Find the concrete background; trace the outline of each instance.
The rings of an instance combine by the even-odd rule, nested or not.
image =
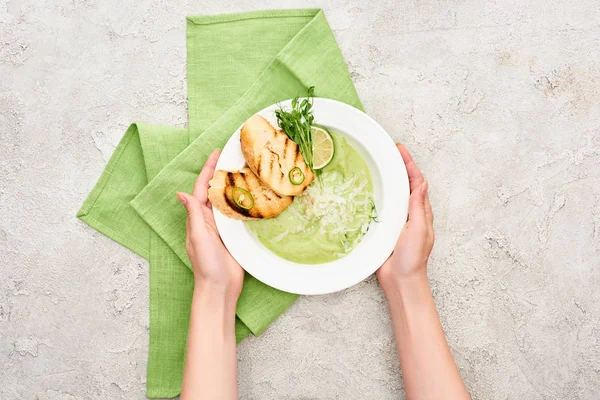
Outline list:
[[[145,261],[76,220],[75,213],[95,183],[129,122],[140,120],[177,126],[186,124],[185,15],[269,8],[324,7],[367,111],[411,150],[430,183],[437,239],[430,266],[430,279],[447,336],[473,399],[594,399],[600,396],[600,8],[596,0],[482,1],[478,0],[324,1],[203,1],[123,0],[0,0],[0,399],[143,399],[148,335],[148,273]],[[394,399],[405,398],[386,304],[374,278],[340,294],[302,298],[261,337],[244,341],[239,347],[240,394],[243,399]]]

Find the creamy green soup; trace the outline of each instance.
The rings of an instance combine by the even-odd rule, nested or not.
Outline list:
[[[334,158],[323,170],[321,177],[316,179],[302,195],[296,196],[293,203],[277,217],[258,221],[246,221],[247,225],[261,243],[278,256],[293,262],[307,264],[318,264],[333,261],[346,255],[362,240],[375,216],[375,208],[373,200],[373,186],[368,166],[359,152],[349,144],[342,135],[331,132],[335,148]]]

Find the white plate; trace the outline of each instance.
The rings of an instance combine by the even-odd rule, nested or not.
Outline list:
[[[259,242],[242,221],[229,218],[214,210],[216,225],[225,245],[237,262],[249,273],[264,283],[280,290],[298,294],[311,295],[331,293],[345,289],[362,281],[376,271],[390,255],[407,218],[409,193],[409,182],[403,161],[391,138],[377,122],[364,113],[346,104],[329,99],[315,98],[313,108],[314,122],[343,135],[364,157],[370,169],[374,187],[374,196],[380,223],[371,223],[368,233],[349,255],[335,261],[316,265],[297,264],[277,256]],[[233,135],[224,148],[217,164],[217,169],[237,170],[246,166],[240,145],[240,128]],[[257,113],[266,118],[274,126],[278,126],[274,112],[280,105],[275,104]],[[279,104],[286,108],[291,107],[291,99]]]

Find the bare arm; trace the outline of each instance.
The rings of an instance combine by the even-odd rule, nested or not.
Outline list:
[[[405,163],[409,177],[411,190],[408,221],[389,260],[378,270],[377,277],[388,301],[402,369],[407,398],[411,400],[430,399],[470,399],[448,346],[437,312],[427,277],[427,261],[434,243],[433,214],[427,193],[428,185],[409,153],[402,145],[397,145]]]
[[[235,304],[229,304],[218,290],[211,288],[196,288],[194,292],[184,374],[181,399],[237,399],[237,367],[235,333],[234,325],[235,317]]]
[[[180,193],[176,195],[188,211],[186,244],[188,255],[194,268],[195,287],[192,302],[186,359],[181,395],[181,400],[208,399],[238,399],[237,379],[237,365],[235,331],[235,312],[237,300],[241,291],[243,280],[243,271],[228,252],[221,241],[217,231],[210,204],[207,197],[208,182],[213,175],[219,152],[215,151],[208,159],[196,183],[193,194]]]

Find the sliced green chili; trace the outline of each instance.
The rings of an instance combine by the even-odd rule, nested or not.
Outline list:
[[[234,187],[232,190],[232,196],[234,201],[237,206],[243,209],[248,210],[254,207],[254,199],[252,195],[247,190],[240,187]]]
[[[305,179],[305,176],[302,170],[298,167],[295,167],[289,171],[289,178],[292,184],[297,185],[299,185],[303,183]]]

